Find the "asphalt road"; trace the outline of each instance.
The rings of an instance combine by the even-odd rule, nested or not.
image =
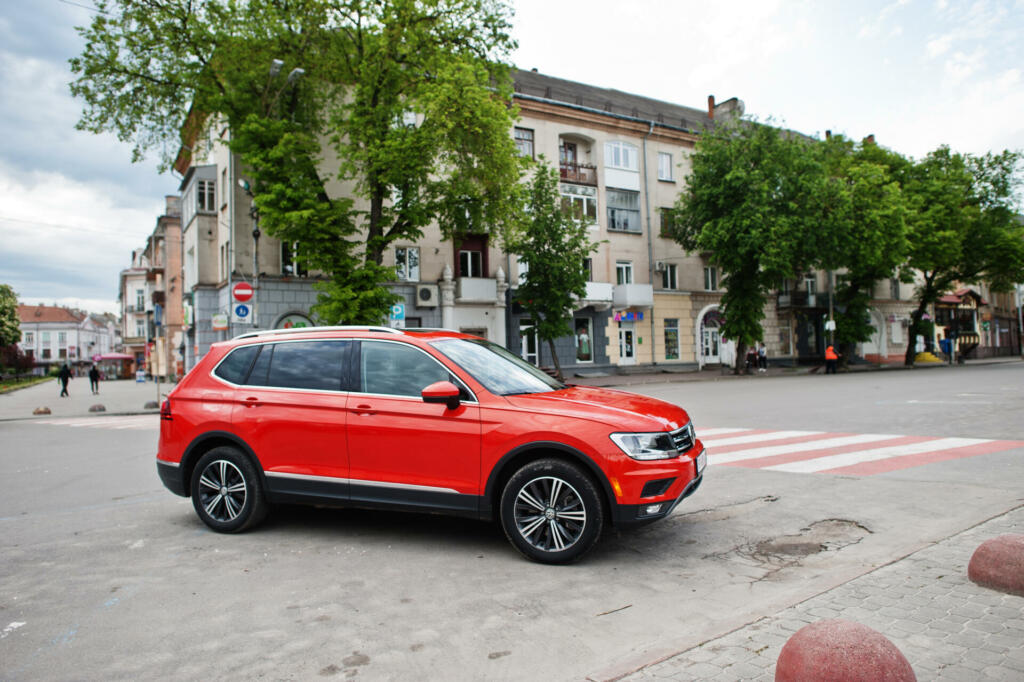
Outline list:
[[[564,568],[528,563],[513,550],[496,526],[458,519],[349,510],[280,509],[260,529],[238,536],[216,535],[198,521],[188,501],[165,492],[155,473],[156,416],[100,418],[83,426],[27,421],[0,422],[0,679],[308,678],[435,679],[607,678],[733,630],[1024,504],[1024,447],[864,476],[796,473],[718,465],[713,454],[704,486],[667,520],[630,533],[610,532],[582,563]],[[929,371],[770,378],[654,385],[637,390],[681,404],[690,410],[698,429],[737,428],[1024,440],[1024,364]]]

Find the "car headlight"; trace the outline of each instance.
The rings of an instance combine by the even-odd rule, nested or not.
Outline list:
[[[669,433],[663,432],[653,433],[616,433],[609,435],[613,442],[627,455],[636,460],[650,460],[667,459],[677,457],[679,454]]]

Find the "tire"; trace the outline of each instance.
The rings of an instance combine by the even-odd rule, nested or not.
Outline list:
[[[202,456],[193,471],[190,489],[194,508],[200,519],[213,530],[224,533],[238,533],[257,525],[266,515],[268,507],[259,474],[248,457],[234,447],[222,446],[213,449]]]
[[[550,564],[564,564],[576,561],[592,548],[600,536],[604,521],[603,500],[592,479],[577,465],[560,459],[542,459],[526,464],[515,472],[505,485],[500,502],[500,520],[506,535],[514,547],[530,560]]]

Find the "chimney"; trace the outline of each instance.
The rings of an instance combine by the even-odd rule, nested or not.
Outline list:
[[[875,143],[875,138],[874,134],[869,134],[866,138],[865,136],[863,143],[866,145],[874,145]]]
[[[715,103],[715,99],[714,95],[708,95],[708,116],[710,119],[714,119]]]

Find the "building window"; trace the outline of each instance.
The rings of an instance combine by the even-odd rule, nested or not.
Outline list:
[[[226,207],[229,199],[228,195],[228,191],[229,185],[227,181],[227,168],[223,168],[221,176],[221,203],[222,207]]]
[[[597,200],[595,188],[564,185],[560,186],[562,211],[577,220],[595,226],[597,222]]]
[[[140,318],[135,319],[135,336],[140,338],[145,336],[145,321]]]
[[[529,264],[525,261],[521,259],[517,259],[518,277],[518,284],[522,285],[526,283],[528,273],[529,269]]]
[[[629,143],[616,141],[605,143],[605,167],[638,172],[639,168],[638,161],[638,152],[637,147]]]
[[[24,337],[23,344],[30,346],[34,346],[34,332],[26,331],[24,333]]]
[[[583,271],[585,275],[587,282],[593,282],[593,263],[592,258],[587,257],[583,259]]]
[[[659,229],[659,236],[663,238],[673,238],[675,227],[675,213],[673,208],[664,207],[659,209],[659,216],[660,220]]]
[[[514,133],[515,144],[518,151],[519,155],[529,158],[534,158],[534,131],[531,129],[516,127]]]
[[[672,156],[670,153],[658,152],[658,179],[664,181],[673,181],[673,173]]]
[[[478,251],[464,250],[459,250],[460,277],[482,277],[482,252]]]
[[[67,346],[67,332],[58,332],[58,348],[63,348]]]
[[[215,211],[215,181],[211,180],[199,180],[197,183],[197,210],[202,211],[211,212]]]
[[[805,287],[807,292],[809,296],[813,296],[817,291],[817,281],[815,275],[809,275],[805,277]]]
[[[143,311],[145,307],[145,294],[143,289],[136,289],[136,300],[135,307],[136,311]]]
[[[639,201],[639,192],[622,190],[606,189],[607,203],[608,229],[613,230],[637,233],[641,232]]]
[[[707,266],[704,269],[704,289],[707,291],[716,291],[718,287],[717,274],[717,267]]]
[[[574,318],[574,341],[576,353],[576,361],[582,363],[588,363],[593,362],[593,331],[592,326],[593,322],[591,318],[583,317]]]
[[[618,285],[629,284],[633,284],[633,266],[631,261],[616,261],[616,282]]]
[[[68,354],[67,348],[59,348],[58,351],[60,360],[61,359],[65,359],[68,357],[67,352]]]
[[[662,277],[662,288],[665,289],[674,290],[678,288],[677,273],[677,264],[663,264]]]
[[[890,290],[892,300],[900,300],[900,280],[897,278],[890,278]]]
[[[45,347],[49,347],[51,344],[51,333],[43,331],[42,334],[42,345]]]
[[[41,358],[45,360],[50,359],[51,357],[51,350],[48,348],[43,348],[42,351]]]
[[[678,319],[674,318],[666,318],[664,331],[665,349],[665,360],[679,360],[679,328]]]
[[[420,281],[420,256],[419,247],[396,247],[395,254],[397,280],[402,281],[409,281],[416,282]]]
[[[281,242],[281,273],[285,276],[296,276],[303,277],[308,274],[307,269],[298,261],[297,254],[297,243],[289,243]]]

